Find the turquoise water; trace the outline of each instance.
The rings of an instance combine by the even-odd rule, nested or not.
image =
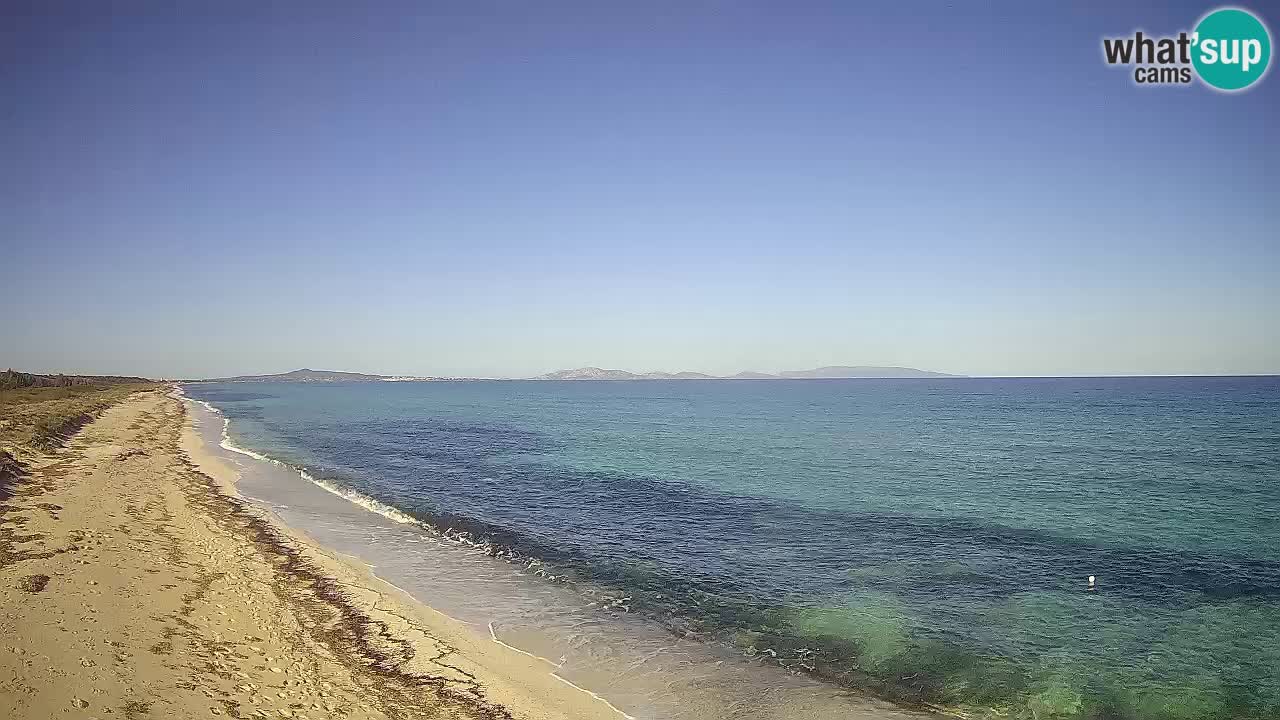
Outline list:
[[[671,630],[902,702],[962,708],[979,716],[1090,718],[1280,718],[1280,378],[1128,378],[548,383],[197,384],[186,392],[225,411],[237,442],[388,503],[439,528],[485,541],[491,553],[544,561],[561,583],[615,593],[627,608]]]

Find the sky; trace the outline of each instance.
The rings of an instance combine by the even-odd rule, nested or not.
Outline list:
[[[23,370],[207,377],[315,368],[400,374],[518,377],[584,364],[634,370],[769,371],[835,364],[908,366],[962,374],[1009,375],[1280,373],[1280,75],[1273,71],[1249,92],[1227,95],[1203,87],[1137,87],[1129,70],[1103,64],[1101,37],[1188,31],[1212,4],[715,2],[28,3],[0,2],[0,304],[6,309],[0,363]],[[1280,4],[1251,5],[1273,29],[1280,27]]]

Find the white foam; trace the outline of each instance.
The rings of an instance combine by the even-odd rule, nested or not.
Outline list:
[[[363,494],[332,482],[314,477],[306,471],[279,460],[238,445],[232,439],[229,432],[230,420],[214,406],[204,401],[186,398],[190,401],[201,405],[213,414],[223,417],[223,425],[219,446],[226,450],[281,467],[296,471],[301,478],[327,491],[363,508],[401,524],[414,524],[426,527],[423,523],[396,508]]]
[[[487,554],[510,563],[523,566],[525,570],[547,580],[556,581],[564,578],[547,571],[540,560],[496,547],[489,541],[475,539],[470,532],[438,527],[413,517],[397,508],[362,493],[325,479],[315,477],[305,470],[268,456],[240,446],[233,441],[229,433],[230,420],[217,408],[205,401],[188,398],[183,399],[199,404],[212,414],[223,417],[223,426],[219,446],[226,450],[297,472],[300,478],[332,494],[342,498],[364,509],[400,524],[414,525],[436,538],[483,551]]]
[[[333,494],[343,498],[361,507],[401,524],[413,524],[426,527],[424,523],[410,516],[398,509],[361,493],[325,480],[313,477],[304,470],[298,470],[300,476],[304,479]]]
[[[628,720],[636,720],[635,717],[618,708],[601,695],[580,686],[559,675],[558,672],[552,672],[551,676],[557,680],[593,698]],[[556,663],[548,659],[507,643],[498,638],[492,622],[487,626],[492,641],[504,647],[527,656],[546,663],[559,670],[563,668],[564,662]]]

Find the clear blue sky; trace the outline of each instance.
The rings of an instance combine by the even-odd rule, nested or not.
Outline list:
[[[396,373],[516,376],[579,365],[721,372],[854,364],[904,365],[969,374],[1223,373],[1280,372],[1280,80],[1274,71],[1250,92],[1227,96],[1201,87],[1135,88],[1127,70],[1102,64],[1101,36],[1186,31],[1212,5],[1099,3],[600,3],[177,3],[5,3],[0,8],[0,296],[8,322],[0,338],[0,364],[35,370],[205,376],[311,367]],[[1280,6],[1254,5],[1276,34]]]

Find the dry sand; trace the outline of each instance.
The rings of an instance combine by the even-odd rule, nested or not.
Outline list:
[[[234,491],[235,471],[208,454],[188,424],[180,401],[159,391],[138,394],[106,412],[58,451],[35,457],[14,496],[0,505],[0,718],[203,718],[212,716],[322,718],[621,718],[609,705],[553,676],[550,664],[499,644],[463,624],[429,609],[373,576],[359,563],[327,553],[239,500]]]

